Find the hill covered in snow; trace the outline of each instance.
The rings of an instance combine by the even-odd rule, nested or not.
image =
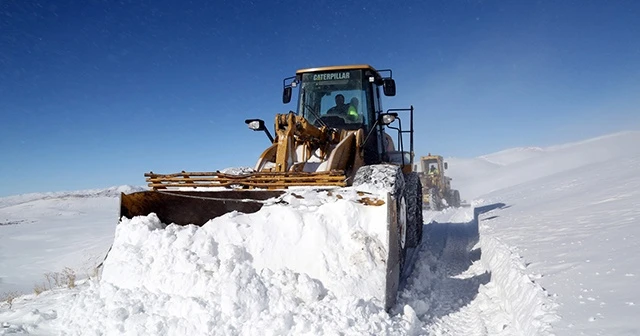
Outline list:
[[[488,193],[555,174],[579,168],[597,170],[603,167],[614,164],[618,158],[624,158],[635,155],[639,142],[640,132],[622,132],[581,141],[543,148],[534,147],[510,149],[474,158],[447,158],[449,165],[448,174],[455,179],[451,182],[455,188],[460,189],[462,198],[473,199]]]

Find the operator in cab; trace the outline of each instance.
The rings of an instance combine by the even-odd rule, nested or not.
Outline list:
[[[327,111],[327,115],[335,115],[340,116],[344,118],[349,121],[356,121],[359,119],[359,115],[357,111],[359,100],[354,97],[351,99],[349,104],[345,104],[345,98],[343,94],[338,94],[335,98],[336,105]]]
[[[437,170],[436,166],[431,166],[429,173],[429,175],[437,175],[438,173],[438,168]]]
[[[345,99],[343,95],[342,94],[338,94],[335,98],[336,106],[333,107],[328,110],[327,115],[335,115],[346,116],[348,111],[349,105],[345,104]]]

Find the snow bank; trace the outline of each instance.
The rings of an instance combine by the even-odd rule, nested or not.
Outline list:
[[[477,224],[484,217],[491,217],[500,211],[483,213],[499,207],[498,203],[490,205],[478,203],[476,208],[447,209],[441,212],[428,212],[426,218],[433,223],[426,238],[428,243],[422,245],[422,254],[417,262],[416,271],[410,280],[410,290],[429,294],[423,296],[412,293],[401,293],[406,296],[405,302],[413,307],[423,321],[435,320],[426,327],[429,335],[469,334],[474,335],[549,335],[552,329],[551,323],[559,318],[556,314],[557,305],[541,286],[535,283],[535,278],[529,276],[524,262],[517,251],[505,244],[491,232],[486,233],[486,226]],[[424,301],[424,296],[430,300]]]
[[[510,326],[525,336],[535,336],[550,335],[552,330],[552,323],[559,320],[556,310],[558,306],[544,289],[527,274],[524,260],[511,248],[502,242],[498,238],[480,234],[480,243],[482,250],[481,259],[486,268],[491,270],[491,280],[499,297],[497,301],[501,304],[503,309],[510,318]]]
[[[361,197],[352,189],[320,193],[301,190],[290,191],[285,198],[289,205],[270,205],[253,214],[231,213],[212,220],[202,227],[167,225],[160,223],[155,214],[122,221],[117,227],[113,246],[105,262],[101,280],[82,292],[60,313],[59,326],[67,330],[128,334],[232,334],[255,335],[306,334],[336,334],[353,326],[353,335],[370,329],[376,333],[393,327],[379,300],[385,292],[386,262],[386,208],[382,206],[366,206],[356,201]],[[328,313],[334,321],[325,321]]]
[[[637,257],[640,211],[640,150],[636,150],[597,169],[586,166],[506,189],[484,196],[486,202],[504,202],[511,206],[494,214],[499,217],[484,221],[484,236],[498,238],[504,244],[518,247],[519,252],[529,263],[525,273],[555,296],[555,300],[561,303],[557,311],[563,320],[554,324],[554,331],[559,334],[596,334],[619,335],[639,334],[640,325],[635,318],[637,314],[636,304],[640,301],[640,291],[636,290],[637,277],[640,261]]]
[[[356,295],[377,292],[383,284],[379,278],[371,277],[371,273],[383,273],[386,247],[386,206],[365,206],[354,201],[358,197],[354,192],[341,194],[342,200],[325,192],[320,195],[314,192],[301,190],[292,192],[283,198],[289,204],[266,206],[258,213],[246,214],[234,212],[212,220],[200,229],[194,226],[182,227],[171,225],[162,230],[155,230],[164,226],[153,216],[148,217],[142,222],[125,220],[117,227],[114,246],[105,264],[104,277],[105,281],[122,281],[119,273],[139,275],[143,285],[150,289],[151,284],[144,284],[147,276],[161,274],[145,274],[139,272],[172,272],[175,265],[198,263],[209,264],[207,258],[218,255],[217,246],[221,244],[231,244],[245,250],[252,265],[257,269],[269,268],[274,269],[290,268],[319,279],[333,291],[340,295],[354,287]],[[180,260],[175,253],[188,250],[189,258]],[[135,263],[147,264],[152,268],[142,269]],[[156,257],[156,253],[166,253],[162,258]],[[128,287],[125,283],[113,282],[117,285]]]
[[[635,257],[638,252],[638,219],[640,215],[640,156],[640,132],[626,132],[580,142],[547,148],[534,162],[517,163],[500,168],[500,176],[488,175],[486,181],[478,181],[476,186],[495,184],[499,189],[483,195],[473,203],[480,205],[501,202],[507,204],[505,208],[485,215],[481,223],[481,235],[482,257],[492,271],[492,282],[499,284],[506,303],[511,304],[515,322],[525,326],[524,330],[552,321],[553,333],[560,335],[591,334],[622,335],[639,334],[640,326],[635,318],[637,314],[636,304],[640,301],[640,292],[636,290],[636,270],[640,268],[640,260]],[[548,296],[547,292],[553,294],[553,301],[559,303],[554,314],[551,310],[553,304],[540,305]],[[481,186],[479,193],[490,190]],[[559,321],[554,315],[562,316]]]

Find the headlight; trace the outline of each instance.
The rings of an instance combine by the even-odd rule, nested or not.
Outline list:
[[[382,116],[382,122],[384,125],[388,125],[392,123],[396,119],[396,115],[390,114],[386,114]]]
[[[261,128],[261,124],[259,120],[255,120],[248,123],[248,127],[253,130],[260,130]]]

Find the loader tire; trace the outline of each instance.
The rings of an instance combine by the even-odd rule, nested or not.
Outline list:
[[[429,189],[429,197],[430,203],[429,201],[430,209],[433,211],[440,211],[441,205],[441,200],[439,196],[436,188],[433,188]]]
[[[411,172],[405,176],[407,207],[407,241],[406,246],[412,248],[419,246],[422,239],[423,224],[423,205],[422,184],[417,173]]]
[[[446,193],[445,198],[447,206],[444,207],[455,207],[454,202],[454,195],[453,190],[450,190]]]
[[[459,208],[461,204],[461,200],[460,195],[458,190],[453,190],[452,195],[452,200],[451,205],[456,208]]]
[[[398,233],[398,237],[399,255],[398,259],[400,274],[404,271],[405,265],[407,248],[410,247],[407,245],[408,241],[408,211],[407,213],[408,208],[405,193],[400,193],[397,199],[397,213]]]

